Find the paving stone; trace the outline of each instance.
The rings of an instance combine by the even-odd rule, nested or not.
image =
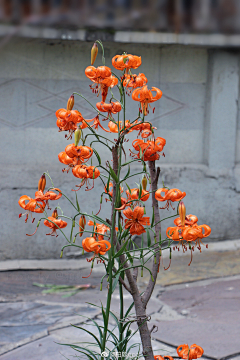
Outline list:
[[[159,324],[159,331],[155,334],[155,338],[177,346],[183,343],[196,343],[203,347],[206,355],[212,357],[219,358],[232,355],[240,352],[240,344],[238,340],[240,332],[239,305],[240,293],[239,288],[240,280],[222,281],[204,286],[190,286],[180,289],[165,291],[159,298],[178,312],[184,309],[190,313],[185,319],[172,321],[170,327],[168,322],[162,320]]]
[[[1,342],[0,353],[3,353],[3,348],[4,350],[9,347],[8,346],[8,344],[10,349],[12,344],[14,344],[14,347],[18,347],[15,344],[19,342],[19,341],[25,343],[25,339],[30,339],[36,335],[38,336],[36,337],[41,337],[46,336],[47,333],[45,325],[22,325],[18,326],[0,326],[1,338]]]
[[[52,336],[48,336],[41,339],[27,344],[5,354],[1,356],[1,360],[21,360],[25,359],[38,360],[63,360],[64,356],[70,358],[77,353],[69,347],[61,346],[56,343],[56,338]]]
[[[74,306],[65,306],[53,304],[32,304],[36,306],[32,309],[24,310],[21,311],[22,308],[21,303],[16,303],[19,307],[19,313],[16,314],[16,308],[12,312],[11,305],[7,304],[0,304],[2,308],[5,308],[5,313],[0,322],[1,326],[6,327],[14,326],[15,327],[20,327],[23,325],[37,325],[43,324],[47,325],[54,324],[60,321],[65,317],[71,316],[84,313],[88,313],[90,317],[94,314],[99,313],[98,309],[91,306],[84,305]],[[23,303],[27,308],[28,304]]]

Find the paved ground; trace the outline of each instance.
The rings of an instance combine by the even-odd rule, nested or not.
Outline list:
[[[193,263],[188,267],[189,255],[179,256],[174,256],[170,271],[161,271],[159,275],[158,284],[148,307],[148,313],[151,317],[150,325],[157,325],[157,331],[153,333],[155,354],[165,354],[176,355],[176,347],[180,344],[186,343],[191,344],[196,343],[204,348],[206,358],[215,359],[240,359],[240,252],[238,247],[229,242],[216,247],[210,245],[209,251],[205,251],[201,254],[194,254]],[[100,305],[100,301],[105,302],[106,294],[106,283],[100,293],[99,284],[104,271],[101,266],[95,267],[91,277],[87,279],[81,277],[89,275],[89,266],[85,260],[79,260],[78,271],[76,267],[77,260],[72,260],[74,270],[49,270],[50,265],[45,264],[46,270],[37,270],[37,261],[34,270],[16,270],[6,271],[6,264],[0,263],[0,280],[1,286],[0,309],[0,360],[7,360],[58,360],[66,358],[71,359],[76,353],[70,348],[57,343],[76,343],[82,341],[86,343],[89,339],[81,330],[74,328],[69,324],[81,324],[84,320],[81,315],[87,316],[100,322],[99,309],[86,303],[89,302]],[[91,284],[89,288],[69,298],[62,298],[60,294],[43,294],[41,288],[31,285],[35,282],[44,284],[67,285]],[[112,304],[112,310],[118,314],[118,293],[115,292]],[[140,286],[144,289],[144,284],[147,280],[147,273],[139,280]],[[21,268],[21,264],[17,266],[13,263],[8,263],[8,268]],[[127,293],[125,295],[126,305],[131,304],[131,299]],[[87,329],[94,330],[89,319]],[[138,342],[139,338],[135,335],[131,342]],[[164,263],[165,267],[168,261],[166,257]],[[64,268],[69,267],[63,262]],[[27,261],[24,268],[28,268]],[[52,268],[60,266],[55,264]]]

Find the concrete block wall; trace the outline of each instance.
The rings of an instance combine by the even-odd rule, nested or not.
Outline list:
[[[110,66],[113,55],[124,51],[142,56],[142,65],[138,72],[144,72],[148,78],[150,86],[158,86],[163,92],[163,97],[156,105],[155,114],[149,113],[149,120],[158,128],[156,135],[166,138],[165,157],[160,158],[161,175],[168,187],[176,187],[187,193],[185,200],[187,212],[198,215],[200,224],[209,224],[212,228],[211,240],[233,239],[239,237],[240,177],[240,125],[238,101],[239,93],[239,52],[175,45],[162,46],[158,45],[113,43],[105,43],[106,55],[106,65]],[[71,173],[63,175],[61,171],[63,167],[58,161],[57,156],[69,143],[57,129],[55,111],[66,106],[67,98],[75,91],[80,92],[94,103],[99,100],[89,89],[90,81],[85,77],[84,70],[89,64],[90,50],[92,44],[84,42],[56,40],[13,38],[1,48],[0,59],[0,124],[1,158],[0,195],[1,201],[0,260],[11,259],[31,259],[58,258],[61,246],[67,243],[61,235],[57,238],[45,236],[49,229],[42,225],[34,237],[25,236],[36,229],[30,220],[26,225],[23,218],[17,219],[21,209],[17,203],[20,196],[25,194],[33,197],[37,187],[38,179],[44,171],[48,170],[56,186],[68,194],[73,202],[76,194],[70,190],[78,183]],[[102,190],[100,181],[95,181],[95,190],[86,193],[83,189],[78,192],[79,201],[83,211],[96,213],[99,207],[96,197]],[[91,108],[80,98],[76,99],[76,108],[80,110],[85,118],[91,118],[95,115]],[[133,119],[139,105],[128,98],[129,107],[127,118]],[[67,215],[73,215],[73,211],[66,199],[60,199],[58,203]],[[97,149],[104,162],[108,156],[104,147],[97,143]],[[102,215],[109,216],[109,204],[104,202]],[[173,213],[161,210],[161,216],[165,217]],[[134,137],[132,133],[126,147],[127,151]],[[163,227],[163,233],[172,222],[170,219]],[[151,217],[151,205],[146,210]],[[132,172],[138,169],[138,165],[134,165]],[[140,180],[138,176],[131,185]],[[99,56],[97,65],[101,65]]]

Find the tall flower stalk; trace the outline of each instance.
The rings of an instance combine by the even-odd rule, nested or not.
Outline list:
[[[58,156],[59,161],[66,166],[62,171],[71,172],[79,180],[75,190],[76,194],[75,204],[59,189],[54,187],[50,174],[45,173],[41,176],[34,199],[24,194],[19,200],[19,205],[26,210],[26,222],[31,214],[41,213],[35,233],[42,222],[53,231],[46,235],[63,235],[68,243],[61,250],[61,258],[66,247],[76,247],[93,255],[86,260],[91,263],[89,275],[98,262],[104,263],[106,273],[101,281],[100,290],[104,279],[107,279],[108,289],[106,305],[101,307],[103,319],[103,327],[94,322],[99,332],[99,338],[86,330],[93,338],[99,351],[92,350],[82,346],[68,345],[88,356],[89,359],[115,359],[114,351],[120,352],[123,360],[128,358],[129,350],[128,344],[132,336],[131,329],[132,320],[137,323],[141,339],[142,349],[138,356],[143,356],[147,360],[154,360],[150,332],[148,324],[147,306],[153,292],[161,265],[162,251],[169,250],[169,267],[171,263],[172,251],[181,248],[184,252],[189,246],[192,262],[192,252],[196,246],[201,252],[202,239],[211,233],[210,226],[197,224],[198,218],[194,215],[186,215],[186,209],[182,200],[187,194],[178,189],[158,188],[160,169],[157,165],[161,155],[165,156],[163,152],[166,140],[160,137],[155,137],[155,128],[146,118],[151,108],[151,104],[161,99],[162,91],[154,86],[150,91],[147,86],[148,79],[143,73],[133,74],[133,70],[141,65],[141,57],[129,54],[117,55],[112,59],[112,66],[119,71],[120,75],[114,74],[110,67],[105,66],[104,50],[101,42],[96,40],[91,53],[91,65],[84,70],[91,83],[90,88],[100,98],[96,105],[90,104],[96,113],[94,119],[86,119],[78,110],[74,110],[74,96],[80,96],[82,100],[90,103],[83,95],[76,93],[72,94],[67,103],[67,109],[59,109],[56,113],[58,130],[66,132],[65,138],[70,141],[74,134],[74,143],[68,144]],[[100,210],[95,214],[87,214],[78,199],[78,191],[93,191],[96,180],[103,185],[100,197]],[[57,206],[50,217],[47,213],[49,202],[58,200],[63,195],[73,206],[76,215],[69,217]],[[126,120],[126,94],[130,95],[134,101],[139,102],[139,109],[134,119]],[[160,220],[159,203],[167,201],[163,209],[168,209],[174,202],[178,205],[176,213]],[[112,296],[117,286],[119,290],[120,306],[119,318],[111,312]],[[101,143],[110,154],[108,161],[103,165],[100,155],[94,147],[95,142]],[[133,142],[130,151],[132,159],[126,159],[125,143],[130,132],[136,133],[137,137]],[[140,294],[138,280],[144,269],[149,272],[149,279],[145,290]],[[104,198],[111,203],[111,219],[106,219],[101,213],[101,205]],[[167,229],[166,237],[162,238],[161,221],[175,216],[174,226]],[[124,314],[124,290],[132,296],[133,303]],[[103,51],[103,66],[93,67],[98,51],[99,44]],[[119,335],[110,330],[109,321],[110,315],[115,319]],[[130,187],[131,179],[137,176],[142,176],[142,182],[135,188]],[[152,208],[151,216],[145,215],[145,203],[151,199]],[[141,245],[137,245],[134,240],[134,235],[147,236],[147,245],[142,237]],[[136,173],[131,174],[131,166],[138,162],[142,168]],[[119,99],[115,98],[112,92],[113,86],[119,89]],[[51,185],[45,193],[46,177],[51,181]],[[128,317],[134,305],[135,315],[131,321]],[[68,237],[63,229],[70,226],[70,236]],[[106,137],[105,132],[114,134],[113,138]],[[92,165],[93,154],[98,162]],[[150,259],[153,263],[149,269],[148,265]],[[77,221],[80,229],[75,230]],[[113,348],[109,347],[110,337]],[[59,209],[63,215],[57,214]],[[83,234],[88,235],[82,240]],[[109,95],[110,101],[106,102]]]

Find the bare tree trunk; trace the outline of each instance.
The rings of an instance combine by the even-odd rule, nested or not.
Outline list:
[[[147,294],[144,299],[140,294],[137,284],[137,272],[134,270],[127,269],[129,265],[124,254],[120,255],[120,260],[126,270],[125,271],[126,276],[129,284],[129,289],[134,301],[137,323],[138,326],[142,344],[142,353],[146,360],[154,360],[154,356],[152,348],[151,339],[151,334],[148,327],[147,320],[146,310],[146,306],[152,293],[156,280],[158,267],[159,255],[159,250],[156,251],[157,267],[153,260],[153,277],[154,281],[149,280],[150,285],[148,285],[147,290]],[[156,175],[155,172],[155,162],[149,162],[150,173],[152,180],[152,186],[153,190],[157,191],[157,183],[159,172],[158,170]],[[117,174],[118,164],[118,147],[114,146],[112,149],[113,161],[113,169],[116,175]],[[152,198],[153,200],[154,211],[158,213],[157,218],[155,217],[156,222],[160,220],[157,201],[155,199],[155,191]],[[116,183],[113,179],[112,214],[113,215],[114,210],[114,206],[116,195]],[[120,244],[117,244],[116,234],[115,232],[114,238],[114,242],[117,247],[117,251],[121,250],[120,249]],[[155,182],[154,188],[153,185],[154,180]],[[159,230],[160,223],[157,229]],[[115,226],[113,223],[110,225]]]

